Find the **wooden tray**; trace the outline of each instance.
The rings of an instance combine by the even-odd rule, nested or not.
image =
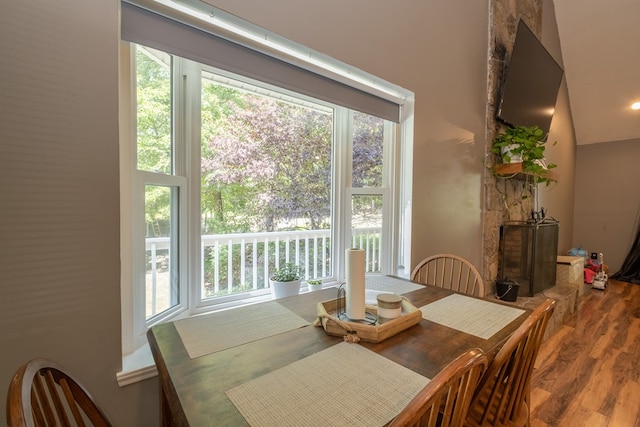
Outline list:
[[[380,342],[420,322],[422,315],[421,311],[414,306],[405,298],[402,298],[402,314],[397,318],[373,325],[357,322],[339,320],[336,316],[337,302],[335,299],[319,303],[317,307],[318,319],[327,334],[335,336],[342,336],[349,341],[364,341],[376,343]],[[377,306],[373,305],[366,305],[366,311],[377,316]],[[341,306],[345,308],[344,297],[341,300]]]

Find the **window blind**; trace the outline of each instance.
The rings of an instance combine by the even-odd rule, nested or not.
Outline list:
[[[400,105],[397,103],[321,75],[274,57],[226,39],[215,33],[214,28],[209,28],[205,22],[197,23],[192,19],[188,23],[150,8],[123,1],[121,5],[121,36],[123,40],[147,46],[198,62],[270,84],[338,105],[398,123],[400,115]]]

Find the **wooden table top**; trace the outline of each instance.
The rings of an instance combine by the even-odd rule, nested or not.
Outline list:
[[[196,358],[190,358],[173,323],[166,323],[152,327],[147,334],[159,375],[161,390],[163,424],[176,426],[247,425],[245,420],[226,396],[225,391],[318,352],[343,341],[343,338],[327,335],[322,327],[308,326]],[[493,336],[485,340],[424,319],[417,324],[379,343],[360,342],[359,344],[428,378],[432,378],[445,366],[463,352],[476,347],[482,349],[491,358],[505,341],[526,318],[531,311],[526,309],[523,314]],[[310,322],[316,319],[317,303],[336,298],[337,288],[327,288],[320,291],[304,293],[296,296],[277,300],[282,305]],[[421,307],[452,294],[449,290],[428,286],[403,295],[416,307]]]

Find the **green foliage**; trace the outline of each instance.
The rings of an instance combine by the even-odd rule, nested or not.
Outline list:
[[[136,48],[136,56],[137,78],[136,82],[137,94],[137,112],[136,116],[137,128],[137,169],[142,170],[171,174],[171,80],[169,68],[160,64],[149,57],[149,50],[145,48]]]
[[[332,126],[331,117],[323,113],[260,96],[242,94],[240,102],[225,103],[224,123],[220,124],[204,142],[207,155],[202,161],[203,192],[219,196],[220,204],[206,207],[213,215],[206,225],[215,232],[270,231],[286,229],[286,225],[302,218],[308,228],[319,228],[330,213]]]
[[[282,267],[281,267],[275,271],[271,277],[272,280],[280,282],[289,282],[302,279],[301,278],[302,271],[300,267],[292,263],[287,263]]]
[[[354,112],[353,129],[353,174],[352,178],[354,187],[378,187],[382,186],[383,151],[383,119],[359,112]]]
[[[330,227],[334,128],[332,115],[324,111],[238,89],[211,79],[205,71],[202,78],[201,103],[201,213],[203,234],[245,233],[299,229],[326,229]],[[137,169],[169,175],[173,173],[172,120],[172,59],[170,55],[139,45],[136,50],[137,124],[136,146],[137,150]],[[354,111],[352,181],[355,187],[382,186],[383,120]],[[147,189],[145,209],[147,228],[156,230],[159,224],[170,224],[170,195],[158,187]],[[356,198],[352,202],[355,211],[377,215],[380,210],[378,202]]]
[[[165,237],[171,235],[171,190],[167,187],[151,185],[145,186],[145,222],[147,227],[146,232],[146,237]]]
[[[548,185],[550,180],[544,176],[545,170],[544,164],[546,143],[547,135],[537,126],[517,126],[513,127],[507,127],[503,132],[496,136],[492,145],[491,152],[500,156],[504,163],[511,163],[511,155],[519,156],[522,158],[523,172],[534,176],[536,184],[543,182]],[[552,169],[558,165],[551,163],[546,165],[546,169]]]

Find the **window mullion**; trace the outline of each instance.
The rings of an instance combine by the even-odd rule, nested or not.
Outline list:
[[[200,231],[200,108],[200,66],[193,62],[182,58],[174,57],[173,112],[174,164],[175,174],[186,178],[186,184],[179,194],[179,282],[180,300],[191,313],[200,301]]]
[[[347,190],[351,186],[352,160],[352,149],[351,134],[353,114],[347,108],[337,107],[334,114],[334,135],[333,184],[333,207],[332,214],[333,218],[332,241],[337,243],[333,248],[333,273],[337,280],[345,277],[344,262],[344,255],[346,248],[350,247],[350,210],[349,206],[350,196]]]
[[[394,131],[396,128],[395,124],[385,121],[383,133],[383,177],[382,181],[384,189],[383,193],[383,211],[381,249],[382,253],[381,259],[385,261],[380,267],[382,274],[394,274],[394,263],[397,258],[397,236],[393,233],[394,225],[397,220],[394,199],[397,193],[397,189],[394,185],[398,170],[398,151]]]
[[[186,195],[187,199],[184,226],[185,224],[184,234],[187,239],[185,243],[185,252],[186,258],[181,258],[185,267],[184,281],[189,300],[189,308],[192,313],[201,305],[202,297],[202,270],[204,261],[202,257],[201,232],[201,151],[202,147],[201,122],[202,65],[184,59],[185,65],[184,70],[187,76],[186,86],[188,90],[185,99],[186,116],[185,135],[185,162],[187,181],[187,190]]]
[[[132,255],[133,267],[132,276],[134,300],[134,311],[133,322],[135,347],[139,346],[145,338],[146,328],[146,315],[145,306],[146,302],[145,291],[145,271],[143,267],[145,255],[145,229],[144,206],[144,192],[145,184],[140,173],[134,171],[134,176],[132,185],[133,189],[132,210],[134,213],[132,220]]]
[[[121,93],[124,101],[120,103],[120,165],[121,173],[120,180],[121,226],[121,252],[122,256],[121,271],[123,354],[133,353],[136,348],[143,344],[144,328],[144,311],[144,306],[137,293],[134,258],[136,253],[134,247],[136,240],[134,232],[138,224],[134,224],[137,210],[135,205],[137,198],[134,188],[136,157],[135,132],[135,103],[136,83],[135,61],[136,51],[130,44],[122,42],[120,46]]]

